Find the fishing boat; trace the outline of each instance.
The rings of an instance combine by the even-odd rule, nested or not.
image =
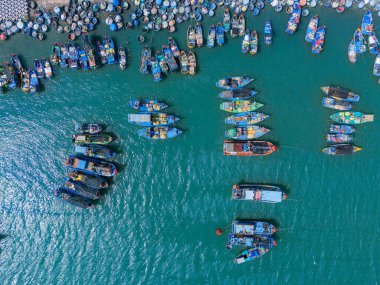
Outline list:
[[[264,105],[255,101],[247,100],[237,100],[235,101],[230,101],[224,102],[220,104],[220,109],[228,112],[235,113],[244,113],[253,111],[263,106]]]
[[[264,33],[265,44],[267,45],[271,45],[272,43],[273,32],[272,29],[271,23],[269,20],[265,22]]]
[[[114,44],[111,38],[107,36],[103,36],[103,45],[105,50],[107,62],[107,64],[111,65],[117,63],[116,57],[116,53]]]
[[[257,54],[258,50],[258,35],[256,31],[257,30],[253,30],[250,37],[250,54],[253,55]]]
[[[325,37],[326,29],[325,31],[325,26],[322,26],[318,28],[315,35],[315,39],[313,40],[312,47],[312,53],[315,54],[320,54],[323,49],[323,46]]]
[[[96,134],[101,132],[102,130],[102,128],[100,124],[94,123],[82,123],[84,124],[77,125],[75,126],[75,130],[77,133],[86,134]]]
[[[324,148],[323,147],[322,152],[329,155],[339,156],[340,155],[352,155],[352,154],[361,150],[362,149],[358,147],[351,144],[334,144],[329,147]]]
[[[147,46],[145,46],[142,51],[141,58],[140,72],[144,74],[148,74],[150,70],[151,66],[151,56],[152,58],[151,49]]]
[[[12,64],[8,62],[4,62],[2,65],[4,69],[4,73],[6,76],[6,83],[8,88],[13,89],[19,86],[20,86],[20,75],[16,72],[15,68]]]
[[[191,75],[195,75],[196,71],[196,59],[195,54],[191,51],[189,51],[188,54],[188,62],[189,74]]]
[[[339,134],[350,134],[354,133],[356,129],[352,126],[348,125],[343,125],[331,124],[329,129],[330,133]]]
[[[228,90],[222,91],[219,95],[220,98],[233,101],[240,100],[245,100],[250,98],[256,94],[258,93],[254,90],[247,88],[242,88],[240,89]]]
[[[189,70],[188,63],[188,57],[185,51],[182,50],[181,52],[180,59],[181,73],[185,75],[188,74]]]
[[[235,235],[248,236],[258,235],[265,236],[272,236],[277,230],[275,226],[267,222],[262,221],[248,220],[236,220],[232,222],[231,229],[231,234]]]
[[[305,40],[306,42],[311,43],[315,40],[315,37],[318,26],[319,19],[318,15],[315,15],[314,17],[310,19],[306,33]]]
[[[119,66],[120,69],[123,70],[126,68],[127,62],[126,53],[123,47],[120,44],[118,52]]]
[[[380,53],[379,53],[376,58],[374,63],[373,74],[374,75],[376,76],[380,76]]]
[[[251,42],[250,34],[249,30],[247,30],[244,35],[242,39],[242,45],[241,49],[243,54],[249,53],[248,52],[250,48],[250,40]]]
[[[49,79],[53,77],[52,69],[50,63],[47,59],[43,58],[45,59],[42,59],[42,63],[44,71],[44,74],[47,79]]]
[[[152,57],[151,60],[151,66],[152,72],[154,79],[155,82],[159,82],[163,80],[161,70],[158,60],[154,57]]]
[[[236,14],[235,13],[232,17],[231,25],[231,29],[230,32],[232,38],[233,36],[233,38],[238,36],[239,34],[239,29],[238,18]]]
[[[169,42],[169,46],[172,52],[174,57],[177,58],[181,57],[180,56],[180,52],[177,44],[173,38],[171,37],[169,37],[168,42]]]
[[[138,130],[137,134],[142,137],[155,140],[161,140],[173,138],[183,133],[182,132],[182,131],[176,128],[168,127],[148,127],[150,128],[142,129]]]
[[[361,54],[366,52],[366,48],[365,41],[362,31],[359,27],[355,32],[354,35],[353,39],[355,47],[355,50],[357,54]]]
[[[79,60],[79,63],[82,69],[85,71],[89,70],[90,67],[89,66],[87,55],[83,48],[82,47],[78,45],[77,48]]]
[[[0,94],[4,94],[8,89],[8,81],[4,68],[4,67],[1,63],[0,68]]]
[[[72,141],[77,144],[99,144],[103,145],[104,144],[108,144],[113,141],[113,139],[110,135],[101,133],[97,133],[99,134],[74,134],[72,138]]]
[[[255,234],[251,235],[247,234],[237,234],[229,233],[228,236],[228,241],[226,247],[228,249],[232,249],[234,246],[241,247],[243,246],[249,248],[253,248],[259,243],[263,243],[268,245],[271,244],[272,246],[276,244],[275,239],[274,241],[273,235],[267,235]]]
[[[222,24],[220,22],[217,24],[216,31],[216,42],[218,46],[220,46],[224,45],[225,40],[224,37],[225,29],[224,29]]]
[[[243,36],[246,30],[245,25],[246,27],[245,23],[245,20],[244,15],[245,14],[241,13],[238,18],[238,22],[239,36]]]
[[[349,60],[351,63],[355,63],[357,60],[357,55],[355,45],[353,40],[351,40],[351,41],[348,48],[348,56]]]
[[[196,47],[196,37],[194,28],[191,24],[188,28],[187,33],[187,42],[188,48],[190,48],[191,49]]]
[[[357,102],[360,100],[360,96],[349,90],[348,89],[337,86],[323,86],[325,87],[321,87],[322,91],[328,96],[337,100],[351,102]]]
[[[201,24],[198,22],[197,21],[195,28],[196,39],[196,43],[197,47],[202,47],[203,45],[203,32]]]
[[[177,62],[174,56],[170,47],[163,45],[163,48],[162,48],[165,59],[169,66],[171,72],[175,72],[179,70],[179,67]]]
[[[116,175],[117,174],[117,170],[115,166],[111,163],[103,160],[94,159],[86,157],[87,158],[81,158],[75,156],[75,155],[71,155],[67,157],[66,162],[66,166],[71,169],[85,172],[85,173],[102,176],[107,177],[112,177]]]
[[[280,187],[271,185],[259,184],[239,184],[233,185],[232,192],[232,200],[245,200],[258,202],[269,203],[277,203],[281,202],[287,198],[286,193],[282,191]]]
[[[169,66],[165,59],[165,57],[163,53],[159,50],[157,50],[156,53],[156,58],[159,63],[159,64],[161,71],[165,73],[166,74],[168,73],[170,69],[169,70]]]
[[[245,250],[236,256],[232,261],[236,264],[241,264],[247,262],[252,261],[259,258],[265,254],[270,250],[273,245],[272,244],[268,245],[267,243],[262,243],[258,242],[251,248],[249,248]]]
[[[369,50],[371,54],[376,55],[379,53],[380,49],[379,42],[374,32],[371,32],[369,36],[368,37],[368,42]]]
[[[107,64],[107,58],[106,51],[103,44],[99,41],[97,41],[96,44],[97,51],[99,59],[100,59],[100,63],[103,65]]]
[[[79,171],[71,171],[69,175],[70,180],[73,181],[82,183],[88,186],[89,187],[97,189],[105,189],[109,186],[107,181],[104,177],[90,175]]]
[[[38,76],[36,71],[34,70],[30,70],[30,91],[31,93],[38,92],[40,86]]]
[[[225,32],[228,33],[231,29],[231,18],[230,13],[228,8],[225,8],[223,15],[223,27]]]
[[[29,92],[31,87],[30,82],[30,75],[28,71],[23,69],[21,73],[21,88],[22,92],[26,93]]]
[[[353,107],[352,103],[343,101],[336,100],[332,98],[327,97],[323,97],[322,100],[322,106],[328,108],[339,110],[349,110]]]
[[[133,99],[129,101],[128,102],[128,106],[142,112],[152,112],[161,111],[169,106],[157,100],[147,99]]]
[[[363,35],[365,35],[369,36],[371,32],[375,31],[374,30],[373,25],[373,20],[372,13],[371,11],[367,11],[364,15],[362,19],[361,28]]]
[[[330,118],[334,121],[338,123],[345,124],[353,125],[360,124],[368,122],[373,122],[374,120],[374,115],[370,114],[364,114],[360,112],[339,112],[330,116]]]
[[[244,87],[245,86],[251,83],[254,79],[247,76],[242,76],[240,77],[230,77],[218,80],[216,83],[216,87],[222,88],[224,89],[231,90]]]
[[[353,135],[349,134],[327,134],[326,138],[327,142],[336,143],[348,143],[353,141]]]
[[[79,60],[78,52],[74,45],[71,42],[67,44],[68,56],[69,56],[68,61],[70,69],[71,68],[78,68],[78,58]]]
[[[287,33],[291,35],[297,30],[300,20],[301,12],[301,8],[300,4],[296,2],[296,3],[293,4],[293,11],[288,22],[286,32]]]
[[[165,113],[141,113],[139,114],[128,114],[128,122],[134,124],[144,127],[148,127],[163,126],[172,124],[178,121],[180,119],[172,115],[169,115]]]
[[[11,59],[12,63],[15,68],[16,73],[21,74],[24,69],[18,56],[14,54],[11,54]]]
[[[87,55],[89,65],[90,69],[96,69],[97,67],[96,53],[95,53],[90,37],[87,35],[85,35],[84,40],[84,49]]]
[[[42,79],[44,78],[44,74],[43,67],[41,60],[35,59],[34,62],[34,68],[37,73],[38,78]]]
[[[116,156],[116,152],[113,151],[109,148],[105,146],[101,145],[90,145],[85,144],[81,145],[76,145],[73,147],[76,154],[82,155],[95,158],[103,159],[107,159],[112,158]]]
[[[270,132],[270,130],[265,128],[265,127],[253,125],[254,126],[238,126],[232,129],[230,129],[225,132],[225,136],[228,138],[233,139],[240,140],[255,139],[260,137]]]
[[[61,67],[63,68],[67,68],[68,66],[68,59],[69,59],[67,47],[65,45],[61,44],[60,49],[60,53],[59,62]]]
[[[66,192],[74,195],[83,197],[91,200],[95,200],[99,198],[100,198],[100,193],[99,189],[91,188],[79,182],[75,182],[71,181],[67,178],[63,185],[58,189],[63,190]]]
[[[240,114],[236,114],[226,118],[225,121],[226,124],[230,124],[238,126],[245,126],[259,123],[268,118],[270,116],[262,113],[252,112],[247,112],[249,113]]]
[[[88,199],[78,196],[67,193],[64,189],[58,189],[54,191],[54,196],[58,197],[59,198],[63,201],[67,203],[71,204],[78,207],[86,209],[87,208],[93,208],[93,205],[92,200]]]
[[[212,24],[209,29],[207,39],[207,47],[211,48],[214,47],[215,43],[216,35],[216,29],[214,25]]]
[[[60,53],[61,53],[59,45],[56,43],[54,43],[50,57],[50,62],[54,65],[58,65],[60,60]]]
[[[254,140],[239,141],[226,140],[224,143],[224,155],[229,156],[261,156],[268,155],[276,151],[278,149],[271,142],[265,141],[252,141]]]

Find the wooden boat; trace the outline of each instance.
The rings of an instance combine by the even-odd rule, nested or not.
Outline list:
[[[90,174],[102,176],[107,177],[112,177],[116,175],[117,174],[117,170],[115,166],[111,163],[103,160],[94,159],[86,157],[87,158],[80,158],[73,155],[71,155],[67,157],[66,162],[66,166],[71,169],[81,171]]]
[[[102,145],[90,145],[84,144],[82,145],[75,145],[73,150],[76,154],[95,158],[103,159],[107,159],[115,157],[118,154],[107,147]]]
[[[238,18],[238,22],[239,36],[243,36],[246,30],[245,25],[246,27],[244,15],[245,14],[241,13]]]
[[[117,63],[116,57],[116,53],[114,44],[111,38],[107,36],[103,36],[103,45],[105,50],[107,62],[107,64],[111,65]]]
[[[30,82],[30,75],[28,71],[26,70],[22,70],[21,75],[21,88],[22,92],[26,93],[29,92],[31,87]]]
[[[290,34],[291,35],[297,30],[300,20],[301,12],[301,8],[300,4],[296,2],[296,3],[293,4],[293,12],[291,15],[287,25],[286,33]]]
[[[251,42],[250,33],[248,29],[243,36],[242,41],[242,45],[241,49],[243,54],[249,53],[248,52],[250,48],[250,40]]]
[[[258,50],[258,35],[256,31],[257,30],[253,30],[250,37],[250,54],[253,55],[257,54]]]
[[[151,50],[148,46],[145,46],[142,51],[141,58],[140,72],[144,74],[148,74],[150,70],[151,66],[151,59],[152,55]]]
[[[306,33],[305,40],[306,41],[309,43],[312,43],[315,39],[315,35],[317,30],[319,19],[318,15],[315,15],[314,17],[310,19]]]
[[[239,34],[239,29],[238,18],[236,14],[234,14],[232,18],[231,25],[231,29],[230,31],[231,37],[237,37]]]
[[[364,37],[362,32],[360,28],[359,28],[355,31],[353,39],[355,47],[355,50],[357,54],[361,54],[366,52],[366,46]]]
[[[195,75],[196,71],[196,59],[195,54],[191,51],[189,51],[188,54],[188,62],[189,74],[191,75]]]
[[[262,221],[248,220],[236,220],[232,222],[231,229],[231,235],[251,236],[255,235],[268,236],[272,236],[277,230],[275,226],[267,222]]]
[[[339,112],[330,116],[331,119],[336,122],[339,123],[352,125],[365,123],[368,122],[373,122],[374,120],[374,115],[370,114],[364,114],[360,112]]]
[[[230,124],[238,126],[245,126],[259,123],[268,118],[270,116],[262,113],[252,112],[247,112],[249,113],[240,114],[236,114],[232,116],[226,118],[225,121],[226,124]]]
[[[59,62],[61,67],[63,68],[67,68],[68,66],[68,54],[67,47],[65,45],[61,44],[60,49],[60,55]]]
[[[78,133],[85,134],[96,134],[101,132],[102,130],[102,126],[101,128],[100,124],[94,123],[83,123],[85,124],[78,125],[75,127],[75,131]]]
[[[231,29],[231,18],[230,13],[228,8],[225,8],[223,15],[223,27],[225,32],[228,33]]]
[[[243,76],[239,77],[230,77],[218,80],[216,83],[216,87],[227,89],[227,90],[231,90],[241,88],[251,83],[254,79],[247,76]]]
[[[72,182],[68,178],[60,188],[60,190],[64,190],[66,192],[74,195],[83,197],[91,200],[95,200],[99,198],[100,198],[100,193],[99,189],[91,188],[79,182]]]
[[[327,97],[323,97],[322,100],[322,106],[325,107],[338,110],[349,110],[354,106],[349,102],[348,102],[336,100],[332,98]]]
[[[195,28],[196,39],[196,43],[197,47],[202,47],[203,45],[203,32],[201,24],[198,22],[197,21]]]
[[[226,140],[224,143],[224,155],[229,156],[261,156],[268,155],[276,151],[278,149],[271,142],[265,141],[252,141],[254,140],[239,141]]]
[[[272,43],[273,32],[272,29],[271,23],[269,20],[265,22],[264,33],[265,44],[267,45],[271,45]]]
[[[347,134],[327,134],[326,138],[327,142],[338,143],[348,143],[353,141],[353,135]]]
[[[330,133],[339,134],[351,134],[355,132],[356,130],[353,126],[347,125],[343,125],[331,124],[329,129]]]
[[[225,136],[228,138],[233,139],[240,140],[255,139],[260,137],[270,132],[270,130],[265,128],[265,127],[253,125],[254,126],[239,126],[232,129],[230,129],[225,132]]]
[[[355,63],[357,60],[357,55],[355,45],[353,40],[351,40],[351,41],[348,48],[348,56],[349,60],[351,63]]]
[[[271,249],[272,245],[273,244],[268,245],[267,243],[263,243],[257,242],[254,246],[243,251],[234,258],[233,261],[236,264],[241,264],[247,262],[252,261],[259,258],[265,254]]]
[[[142,129],[138,130],[138,135],[145,138],[156,140],[161,140],[173,138],[183,133],[182,132],[182,131],[176,128],[168,127],[148,127],[150,128]]]
[[[171,49],[167,46],[164,45],[162,50],[165,57],[166,62],[167,62],[171,72],[175,72],[179,70],[179,68],[178,64],[175,59]]]
[[[181,73],[185,75],[189,73],[188,61],[188,57],[185,51],[182,50],[181,52],[180,59]]]
[[[215,43],[216,35],[216,29],[214,25],[212,24],[209,29],[207,39],[207,47],[211,48],[214,47]]]
[[[34,68],[37,73],[38,78],[42,79],[44,78],[44,74],[43,67],[41,60],[35,59],[34,62]]]
[[[315,35],[315,39],[313,40],[312,47],[312,53],[315,54],[320,54],[320,53],[323,49],[324,42],[326,30],[325,32],[325,26],[322,26],[318,28]]]
[[[380,49],[379,42],[374,32],[371,32],[369,36],[368,37],[368,42],[369,50],[371,54],[376,55],[379,53]]]
[[[36,71],[32,70],[29,71],[30,75],[30,91],[31,93],[38,92],[40,87],[38,76]]]
[[[99,134],[74,134],[72,138],[72,141],[77,144],[108,144],[113,141],[113,139],[110,135],[101,133],[97,133]]]
[[[78,45],[77,48],[78,53],[79,61],[81,68],[85,71],[89,70],[90,67],[89,66],[87,55],[83,48]]]
[[[267,235],[255,234],[251,235],[247,234],[237,234],[229,233],[228,236],[227,249],[232,249],[234,246],[252,248],[256,247],[258,243],[275,246],[277,244],[276,243],[273,237],[273,235]]]
[[[180,56],[180,52],[177,44],[173,38],[171,37],[169,37],[168,42],[169,42],[169,46],[171,50],[173,55],[175,58],[179,58]]]
[[[321,90],[328,96],[334,99],[342,101],[351,102],[357,102],[360,100],[360,96],[349,90],[348,89],[337,86],[323,86],[325,87],[321,87]]]
[[[247,88],[242,88],[240,89],[230,90],[222,91],[219,95],[220,98],[233,101],[239,100],[243,100],[248,99],[258,93],[254,90]]]
[[[128,101],[128,106],[142,112],[152,112],[161,111],[169,106],[157,100],[147,99],[133,99]]]
[[[58,65],[59,63],[60,57],[60,53],[61,53],[59,45],[56,43],[55,42],[52,48],[52,52],[50,56],[50,62],[54,65]]]
[[[43,58],[45,59],[42,59],[42,63],[44,71],[45,76],[48,80],[49,79],[53,77],[52,69],[50,63],[47,59]]]
[[[69,56],[68,61],[69,67],[72,68],[78,68],[78,61],[79,59],[78,52],[74,45],[71,42],[67,44],[68,56]]]
[[[134,124],[145,127],[163,126],[172,124],[180,120],[176,117],[172,115],[169,115],[165,113],[141,113],[139,114],[128,114],[128,122]]]
[[[164,54],[159,50],[157,50],[156,53],[156,58],[159,63],[159,64],[161,71],[165,73],[166,74],[170,71],[169,66],[167,62],[166,61]]]
[[[374,75],[376,76],[380,76],[380,53],[379,53],[376,58],[374,63],[373,74]]]
[[[224,29],[222,24],[220,22],[217,24],[216,31],[216,42],[218,46],[220,46],[224,45],[225,40],[224,37],[225,29]]]
[[[370,33],[374,31],[373,22],[372,12],[371,11],[367,11],[364,15],[362,19],[361,28],[363,35],[370,35]]]
[[[248,100],[235,100],[237,101],[232,101],[224,102],[220,105],[220,109],[228,112],[235,113],[244,113],[253,111],[263,106],[263,104],[254,101]]]
[[[358,147],[350,144],[335,144],[328,147],[322,149],[322,152],[329,155],[339,156],[340,155],[352,155],[352,154],[361,150],[362,149]]]
[[[287,198],[287,195],[282,191],[280,187],[275,186],[271,185],[259,184],[239,184],[233,186],[232,191],[232,200],[243,200],[259,202],[268,203],[277,203],[281,202]]]
[[[123,47],[120,44],[118,52],[119,58],[119,67],[122,71],[123,70],[126,68],[127,62],[126,53]]]
[[[104,177],[90,175],[79,171],[72,171],[69,175],[70,180],[73,181],[82,183],[88,186],[89,187],[96,189],[105,189],[109,186],[107,181]]]
[[[187,33],[187,42],[188,48],[192,48],[191,49],[196,47],[196,37],[194,28],[191,24],[188,28]]]
[[[71,204],[78,207],[86,209],[87,208],[93,208],[93,205],[92,200],[88,199],[78,196],[70,194],[61,189],[58,189],[54,191],[54,196],[58,197],[59,198],[63,201],[67,203]]]
[[[159,82],[163,80],[162,75],[160,65],[158,61],[155,57],[152,57],[151,60],[151,66],[152,72],[154,79],[155,82]]]
[[[104,65],[107,64],[107,58],[106,51],[103,44],[99,41],[98,40],[96,44],[99,60],[100,58],[100,63]]]

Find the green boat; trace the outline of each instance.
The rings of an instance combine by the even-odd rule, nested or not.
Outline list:
[[[354,125],[369,122],[373,122],[374,120],[374,115],[370,114],[364,114],[360,112],[339,112],[330,116],[330,118],[334,121],[339,123],[344,124]]]
[[[220,105],[220,109],[228,112],[235,113],[241,113],[250,112],[255,110],[263,106],[263,104],[254,101],[248,100],[239,100],[235,101],[229,102],[224,102]]]
[[[101,144],[101,145],[110,143],[113,139],[110,135],[106,134],[74,134],[72,140],[73,142],[79,144]]]

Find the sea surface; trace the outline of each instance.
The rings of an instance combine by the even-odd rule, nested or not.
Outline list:
[[[228,38],[225,47],[195,49],[198,62],[198,73],[195,77],[171,74],[160,83],[154,83],[152,75],[139,74],[139,57],[142,47],[136,43],[137,30],[112,33],[116,45],[129,43],[132,64],[122,73],[117,66],[107,66],[91,72],[54,68],[55,78],[44,81],[44,92],[40,94],[24,94],[19,90],[0,96],[0,232],[9,236],[0,241],[0,284],[338,284],[378,284],[380,279],[379,211],[380,187],[379,147],[380,133],[380,86],[372,75],[374,57],[368,53],[359,57],[355,65],[348,63],[347,46],[363,15],[353,9],[338,16],[333,10],[313,9],[311,15],[318,12],[321,24],[327,25],[326,49],[319,55],[312,55],[304,37],[309,17],[302,19],[300,29],[291,37],[284,32],[289,15],[266,10],[258,17],[248,16],[248,27],[257,29],[262,40],[265,19],[271,19],[275,35],[272,47],[265,47],[262,42],[257,56],[241,54],[241,39]],[[64,162],[73,147],[71,140],[74,124],[89,121],[107,124],[107,131],[117,137],[114,147],[120,152],[116,162],[120,169],[109,190],[93,210],[82,210],[63,203],[51,194],[61,183],[66,172]],[[259,110],[272,116],[262,124],[272,130],[265,138],[277,144],[280,150],[267,157],[240,158],[223,156],[224,120],[227,114],[219,109],[220,101],[215,83],[216,79],[236,75],[248,75],[256,78],[252,86],[260,92],[255,99],[266,105]],[[330,84],[340,85],[358,92],[362,97],[353,110],[376,114],[375,122],[358,126],[354,142],[364,150],[349,157],[329,157],[320,152],[327,145],[325,138],[333,111],[321,107],[321,87]],[[280,229],[276,235],[278,245],[259,260],[241,265],[231,262],[240,249],[229,251],[225,248],[230,222],[237,218],[265,219],[273,222]],[[182,118],[175,126],[185,131],[181,137],[167,141],[149,141],[137,136],[136,127],[127,123],[127,114],[134,111],[127,107],[128,99],[135,98],[158,98],[169,104],[168,112]],[[230,200],[232,184],[243,181],[279,184],[287,190],[289,200],[276,205],[234,201]],[[52,43],[65,41],[65,35],[50,33],[43,43],[22,35],[0,44],[0,57],[8,60],[11,52],[21,55],[25,65],[32,67],[33,58],[49,57]],[[146,42],[156,49],[167,42],[168,32],[148,33]],[[180,47],[185,48],[185,32],[187,25],[181,24],[174,35]],[[222,17],[220,8],[217,16],[202,22],[204,29]],[[99,26],[95,36],[110,34],[105,26]],[[215,234],[216,228],[224,229],[222,237]],[[380,22],[377,17],[374,24],[379,28]]]

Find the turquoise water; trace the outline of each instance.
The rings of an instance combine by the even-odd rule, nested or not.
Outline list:
[[[361,99],[354,110],[377,114],[379,107],[379,86],[372,74],[374,58],[367,54],[360,56],[356,65],[349,64],[346,53],[348,43],[361,18],[359,13],[349,11],[339,17],[334,11],[316,10],[327,30],[325,50],[318,56],[313,56],[303,39],[307,23],[304,17],[299,31],[292,37],[283,33],[289,15],[267,11],[258,17],[248,19],[248,25],[262,32],[265,20],[270,17],[275,33],[274,44],[270,47],[261,46],[258,56],[244,56],[240,51],[241,40],[229,38],[225,47],[195,49],[199,65],[198,73],[195,77],[171,75],[158,85],[151,77],[138,73],[140,48],[135,42],[136,32],[119,32],[114,34],[117,44],[124,43],[128,37],[132,61],[130,67],[123,73],[116,67],[104,67],[92,73],[55,68],[56,77],[45,84],[45,90],[41,95],[26,94],[16,91],[0,97],[0,190],[1,232],[10,235],[1,241],[0,278],[2,284],[297,284],[376,284],[379,279],[379,186],[378,145],[380,129],[377,116],[374,123],[359,126],[354,143],[364,149],[351,157],[327,157],[320,152],[330,122],[328,116],[334,112],[320,106],[320,86],[337,83],[360,93]],[[83,211],[60,202],[50,194],[61,182],[65,172],[64,161],[72,145],[70,140],[75,122],[98,121],[108,125],[107,130],[118,137],[114,147],[121,152],[116,160],[121,169],[111,188],[93,211]],[[226,113],[219,110],[218,90],[213,83],[219,78],[242,74],[250,75],[256,79],[253,85],[259,92],[257,100],[266,105],[260,110],[272,116],[262,124],[271,129],[267,139],[280,146],[277,152],[267,157],[244,158],[224,157],[222,151]],[[234,218],[269,219],[280,229],[277,235],[278,245],[260,260],[239,266],[231,263],[238,250],[226,251],[227,228]],[[151,142],[138,137],[134,126],[127,123],[127,101],[135,97],[154,97],[169,103],[168,112],[182,117],[177,126],[185,131],[183,135],[171,141]],[[240,181],[282,184],[289,192],[289,200],[277,205],[245,203],[230,200],[231,185]],[[51,42],[65,40],[52,33],[45,42],[37,42],[21,35],[1,44],[1,55],[5,57],[11,52],[23,55],[24,62],[31,66],[33,58],[49,55]],[[168,34],[159,33],[146,40],[157,48],[166,41]],[[174,35],[181,47],[185,47],[185,26],[181,25]],[[226,228],[222,237],[215,235],[215,228]],[[98,36],[106,32],[105,26],[97,30]]]

